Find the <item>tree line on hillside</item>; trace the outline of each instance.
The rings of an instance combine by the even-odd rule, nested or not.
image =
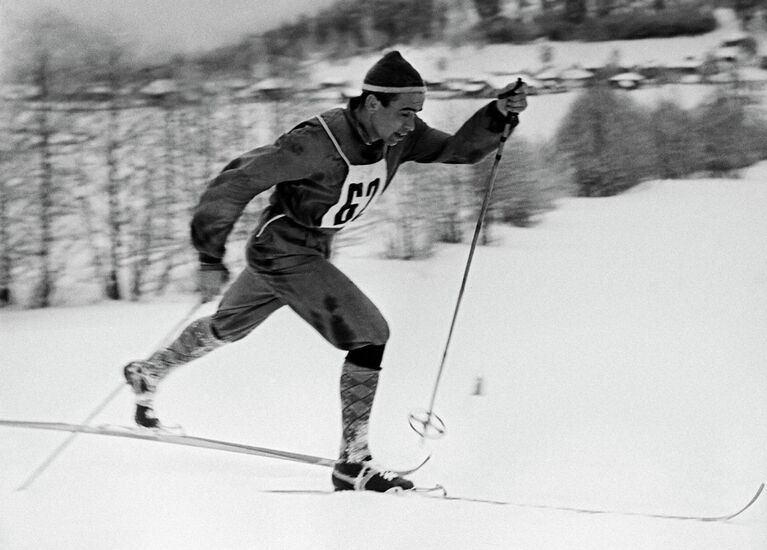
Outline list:
[[[311,52],[329,50],[343,56],[398,44],[446,41],[457,45],[467,42],[522,43],[544,38],[551,40],[583,40],[598,41],[702,34],[717,28],[712,8],[725,2],[686,0],[649,0],[645,2],[631,2],[619,0],[539,0],[518,0],[508,16],[508,2],[501,0],[424,0],[417,2],[402,0],[341,0],[333,6],[311,17],[306,16],[265,33],[262,37],[267,52],[274,57],[302,57]],[[744,17],[758,9],[761,0],[734,0]]]
[[[121,77],[136,82],[175,77],[179,67],[193,67],[203,78],[218,74],[251,75],[255,66],[265,67],[270,76],[299,75],[302,69],[302,62],[311,56],[322,55],[341,58],[400,44],[426,44],[439,42],[455,45],[490,43],[524,43],[543,38],[551,40],[586,40],[595,41],[691,35],[709,32],[717,26],[712,9],[719,6],[733,7],[744,22],[755,17],[767,17],[765,0],[596,0],[427,0],[415,2],[407,0],[339,0],[336,4],[311,16],[305,15],[260,34],[254,34],[228,45],[191,56],[176,56],[167,63],[151,67],[142,67],[130,62],[130,55],[121,55]],[[76,71],[66,71],[69,81],[76,83],[109,81],[114,66],[104,62],[103,52],[119,50],[124,54],[130,54],[131,46],[113,37],[79,27],[80,36],[71,34],[73,24],[52,10],[37,19],[51,18],[45,26],[62,45],[62,56],[71,53],[73,44],[84,49],[78,54],[85,62],[79,64]],[[31,80],[30,70],[16,62],[13,68],[5,73],[16,83]],[[18,36],[27,36],[32,29],[17,29],[8,41],[11,57],[17,49]]]
[[[300,69],[300,60],[318,54],[340,58],[402,44],[446,43],[457,46],[469,43],[527,43],[539,39],[597,41],[697,35],[715,30],[717,23],[712,11],[718,7],[733,8],[743,22],[756,17],[767,17],[767,7],[762,0],[528,0],[423,0],[416,2],[405,0],[339,0],[334,5],[311,16],[304,16],[261,34],[251,36],[238,43],[198,56],[195,60],[209,71],[248,70],[257,59],[266,59],[274,76],[290,74]]]
[[[588,90],[575,101],[558,132],[555,146],[558,157],[568,166],[577,195],[586,197],[615,195],[643,181],[656,178],[673,179],[697,174],[712,175],[731,175],[737,170],[767,158],[767,120],[759,107],[745,103],[741,97],[727,93],[717,93],[701,106],[691,110],[683,109],[668,99],[651,108],[642,107],[623,94],[599,86]]]

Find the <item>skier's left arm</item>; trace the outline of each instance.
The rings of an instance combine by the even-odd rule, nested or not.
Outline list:
[[[454,135],[431,127],[419,118],[416,119],[416,126],[409,144],[409,148],[404,154],[401,160],[428,163],[434,162],[458,164],[469,164],[478,162],[498,146],[499,135],[504,129],[508,121],[513,129],[518,123],[518,119],[514,117],[509,118],[510,113],[519,114],[527,108],[527,86],[523,83],[514,89],[515,84],[510,85],[499,95],[503,96],[508,90],[514,92],[506,97],[494,100],[481,108],[465,122]]]

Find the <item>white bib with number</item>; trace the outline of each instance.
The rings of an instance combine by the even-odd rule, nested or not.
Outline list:
[[[338,142],[322,117],[318,116],[319,121],[329,136],[341,157],[347,163],[348,171],[337,202],[329,208],[322,218],[320,228],[341,228],[357,219],[383,192],[387,176],[387,169],[385,157],[373,164],[359,165],[352,164],[342,150]]]

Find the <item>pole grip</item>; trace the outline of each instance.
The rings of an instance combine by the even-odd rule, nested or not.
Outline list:
[[[524,82],[521,77],[518,77],[517,81],[512,89],[502,93],[496,97],[499,99],[505,99],[515,94],[518,89],[524,84]]]
[[[517,125],[519,121],[518,114],[511,112],[507,112],[506,119],[506,124],[501,137],[501,142],[505,142],[511,132],[511,129]],[[515,94],[516,92],[525,82],[519,76],[513,88],[498,95],[497,99],[505,99]]]

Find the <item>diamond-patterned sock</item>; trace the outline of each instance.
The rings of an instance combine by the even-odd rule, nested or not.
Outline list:
[[[347,361],[343,365],[340,383],[340,391],[342,411],[342,438],[340,454],[340,461],[359,462],[371,455],[368,446],[368,426],[379,377],[379,370],[361,367]]]
[[[194,321],[187,326],[169,346],[155,352],[142,364],[150,391],[154,392],[158,383],[173,369],[205,355],[225,343],[214,335],[211,328],[211,317],[204,317]]]

